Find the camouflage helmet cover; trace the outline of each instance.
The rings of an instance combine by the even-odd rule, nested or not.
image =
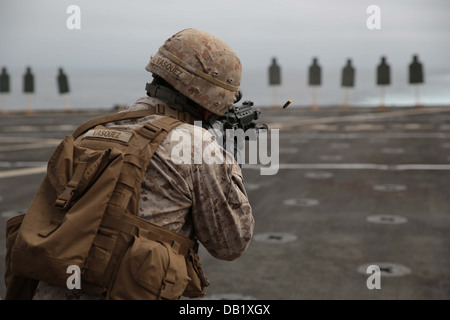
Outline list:
[[[230,108],[235,101],[238,93],[241,79],[242,67],[240,60],[232,49],[226,44],[215,36],[203,31],[190,28],[181,31],[170,37],[150,60],[145,69],[160,76],[181,93],[201,106],[215,114],[222,115]]]

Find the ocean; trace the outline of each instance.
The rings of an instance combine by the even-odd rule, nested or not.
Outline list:
[[[73,110],[86,109],[108,109],[118,105],[128,105],[133,103],[136,99],[145,95],[145,83],[151,81],[151,74],[145,71],[144,67],[120,68],[92,68],[66,67],[62,66],[68,77],[70,92],[68,96],[69,107]],[[247,100],[253,101],[255,105],[261,107],[282,106],[288,99],[292,99],[292,103],[288,108],[307,107],[312,104],[312,87],[308,87],[307,76],[307,68],[290,69],[281,73],[281,86],[268,86],[268,69],[256,70],[252,69],[248,70],[244,68],[241,89],[243,96],[242,101]],[[35,80],[35,93],[31,95],[31,102],[30,106],[32,110],[64,110],[65,104],[63,96],[59,95],[56,78],[59,66],[51,67],[31,67]],[[419,103],[425,106],[450,106],[450,70],[425,70],[425,83],[419,86]],[[349,101],[350,106],[366,107],[375,107],[381,104],[381,89],[375,83],[375,67],[370,68],[357,68],[356,73],[355,87],[348,89]],[[415,88],[407,83],[408,76],[406,68],[392,69],[391,78],[391,85],[385,88],[385,105],[393,107],[411,106],[416,104]],[[317,92],[317,102],[319,106],[332,106],[341,105],[344,100],[345,90],[340,86],[341,76],[341,68],[322,68],[322,85],[316,88]],[[27,106],[27,100],[23,91],[23,78],[26,66],[10,68],[6,65],[10,78],[11,93],[3,94],[2,100],[9,112],[25,110]]]

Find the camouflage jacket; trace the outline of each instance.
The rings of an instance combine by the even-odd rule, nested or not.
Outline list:
[[[139,205],[139,216],[153,223],[189,237],[195,236],[213,257],[224,260],[234,260],[245,252],[253,235],[254,219],[244,186],[241,170],[236,162],[224,161],[220,165],[216,157],[226,157],[226,151],[218,145],[214,138],[207,130],[185,123],[171,131],[156,151],[143,179]],[[42,282],[38,286],[34,299],[89,299],[94,298],[63,288],[52,287]],[[161,115],[153,115],[134,120],[126,120],[107,124],[107,127],[129,129],[157,119]],[[124,111],[138,110],[165,103],[152,97],[142,97]],[[176,159],[178,152],[184,146],[191,150],[190,159],[201,158],[201,163],[190,161],[181,162]],[[202,143],[200,146],[193,143],[194,139],[201,139]]]

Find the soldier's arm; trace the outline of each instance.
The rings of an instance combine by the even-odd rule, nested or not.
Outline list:
[[[252,238],[254,227],[254,220],[251,209],[244,186],[241,170],[236,162],[228,163],[228,165],[225,160],[223,164],[198,164],[193,167],[193,178],[194,196],[192,210],[192,216],[195,230],[198,238],[211,255],[219,259],[232,261],[242,255],[246,250]]]

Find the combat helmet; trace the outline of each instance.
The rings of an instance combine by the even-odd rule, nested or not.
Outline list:
[[[190,28],[181,31],[170,37],[150,60],[145,69],[161,77],[182,94],[206,109],[217,115],[222,115],[231,107],[239,93],[242,70],[241,62],[234,51],[220,39],[206,32]]]

